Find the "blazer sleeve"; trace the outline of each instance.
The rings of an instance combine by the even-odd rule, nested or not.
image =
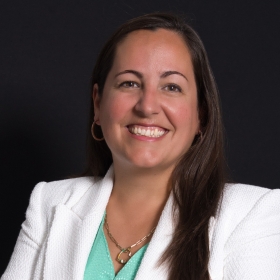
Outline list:
[[[5,272],[0,279],[5,280],[16,280],[20,279],[25,280],[34,279],[34,274],[35,268],[41,248],[43,242],[46,236],[47,232],[47,221],[46,212],[44,208],[44,201],[43,189],[46,182],[41,182],[35,187],[30,198],[30,202],[26,214],[26,219],[23,223],[12,255],[8,266]]]
[[[251,209],[244,218],[240,221],[231,234],[225,245],[225,249],[226,255],[224,259],[224,280],[280,280],[280,190],[276,189],[267,192],[259,198]]]

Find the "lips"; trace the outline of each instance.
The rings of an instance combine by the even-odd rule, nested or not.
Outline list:
[[[154,126],[147,126],[149,127],[138,125],[129,125],[128,128],[129,132],[133,134],[143,136],[155,138],[158,138],[162,136],[169,131],[160,127]]]

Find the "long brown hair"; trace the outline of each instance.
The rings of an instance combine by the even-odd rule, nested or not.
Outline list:
[[[225,165],[223,145],[223,131],[218,94],[214,79],[203,44],[196,32],[179,16],[168,13],[154,13],[135,18],[123,24],[118,29],[107,42],[99,54],[92,76],[92,84],[98,83],[99,93],[101,97],[107,76],[112,66],[117,46],[128,34],[139,29],[154,30],[161,28],[175,32],[183,38],[191,54],[197,89],[200,122],[201,136],[195,138],[192,146],[183,156],[173,171],[172,178],[174,201],[174,217],[177,222],[172,241],[161,258],[161,266],[164,262],[168,265],[169,279],[188,279],[193,280],[210,279],[208,270],[209,252],[208,230],[210,217],[215,216],[225,183]],[[112,155],[105,141],[98,142],[90,137],[89,142],[89,161],[86,175],[104,176],[112,163]],[[92,104],[91,110],[90,125],[93,121],[94,115],[94,109]],[[96,130],[96,134],[101,132]]]

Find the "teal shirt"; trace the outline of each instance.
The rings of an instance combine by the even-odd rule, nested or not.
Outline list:
[[[139,249],[128,261],[119,272],[115,276],[114,266],[110,254],[106,238],[104,234],[103,227],[105,214],[102,221],[100,225],[89,256],[88,259],[84,275],[84,280],[133,280],[135,277],[145,252],[147,248],[148,244]]]

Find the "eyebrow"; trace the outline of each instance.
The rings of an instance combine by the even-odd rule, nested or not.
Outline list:
[[[115,78],[120,75],[128,73],[134,74],[136,76],[140,79],[144,77],[143,76],[140,72],[133,70],[125,70],[121,72],[120,72],[115,75]],[[160,77],[161,78],[165,78],[171,75],[176,74],[181,76],[187,80],[188,82],[188,79],[181,73],[177,71],[167,71],[163,73],[162,73]]]
[[[162,73],[160,77],[163,78],[165,78],[171,75],[176,74],[181,76],[187,80],[187,81],[189,80],[185,77],[187,76],[185,76],[181,73],[177,71],[167,71],[163,73],[163,75]]]
[[[140,79],[144,77],[143,76],[140,72],[133,70],[125,70],[121,72],[120,72],[115,75],[115,78],[120,75],[128,73],[134,74],[136,76]]]

